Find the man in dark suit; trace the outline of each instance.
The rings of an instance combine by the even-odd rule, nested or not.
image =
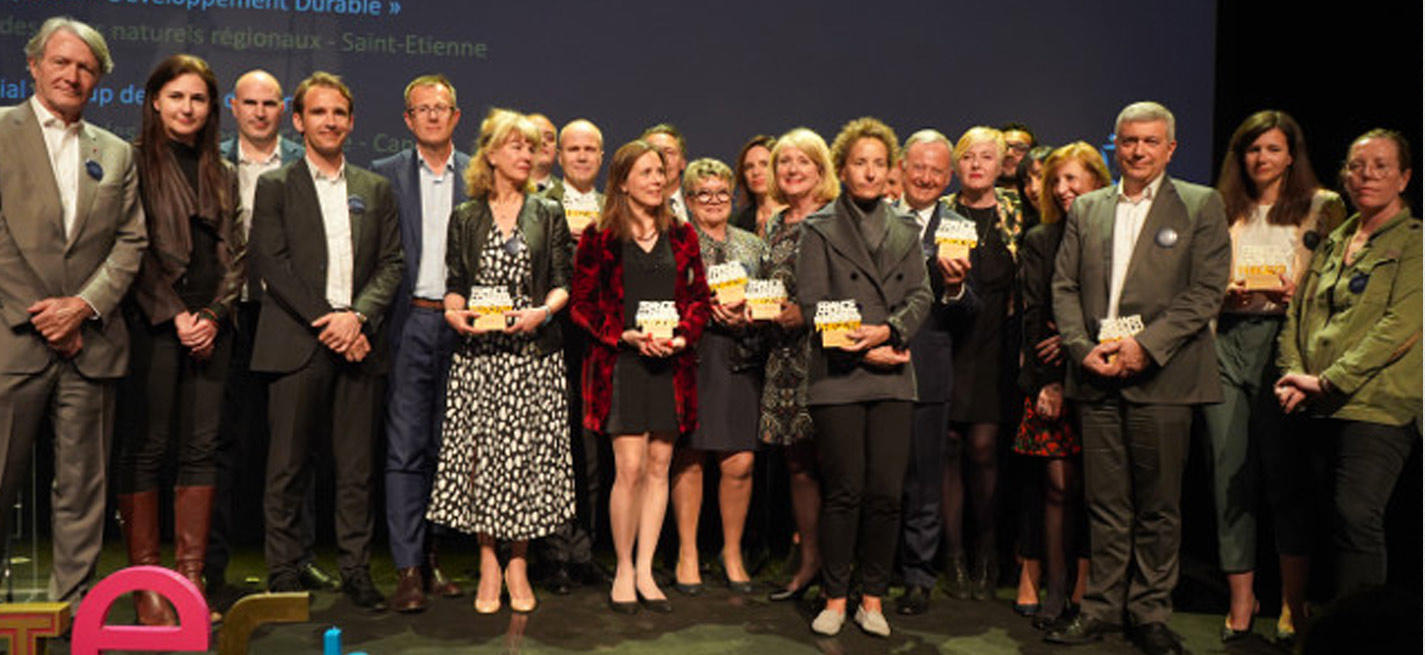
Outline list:
[[[267,443],[266,381],[249,368],[261,303],[262,291],[260,271],[249,259],[247,283],[243,286],[235,313],[237,327],[224,395],[224,416],[217,449],[218,491],[215,503],[204,575],[211,593],[223,589],[233,538],[239,526],[261,520],[261,486],[244,481],[238,473],[252,464],[266,460],[263,446]],[[252,206],[258,177],[304,157],[303,145],[278,134],[285,105],[280,82],[267,71],[256,69],[241,75],[236,81],[230,105],[239,134],[219,144],[221,154],[238,170],[241,207],[240,222],[245,236],[250,234]],[[311,486],[298,513],[302,532],[303,554],[299,568],[301,584],[309,590],[337,589],[339,582],[316,564],[314,557],[315,537],[315,486]]]
[[[946,203],[937,201],[952,179],[951,143],[943,134],[930,128],[913,133],[905,142],[901,164],[904,195],[898,208],[908,212],[915,220],[935,300],[926,319],[909,344],[917,382],[909,463],[903,490],[902,525],[898,568],[907,590],[897,601],[897,613],[904,615],[922,614],[928,609],[930,593],[937,577],[934,561],[943,530],[941,515],[941,485],[949,423],[949,405],[953,366],[952,323],[963,318],[973,302],[964,278],[970,264],[964,259],[941,261],[935,239],[936,230],[944,220],[965,220]]]
[[[82,121],[83,110],[99,78],[114,68],[103,36],[89,25],[58,16],[45,21],[24,48],[35,91],[29,101],[0,111],[0,266],[0,432],[0,535],[9,535],[9,518],[44,419],[54,428],[55,472],[51,492],[53,559],[48,595],[53,602],[77,602],[98,563],[104,527],[106,466],[112,437],[116,382],[128,369],[129,340],[118,306],[138,270],[147,240],[133,149],[115,135]]]
[[[306,157],[259,178],[255,196],[251,247],[266,286],[251,368],[274,374],[269,393],[270,443],[264,504],[269,589],[282,592],[300,589],[297,566],[302,554],[297,513],[310,478],[311,455],[317,436],[329,433],[336,480],[336,529],[343,590],[356,605],[380,611],[386,604],[369,577],[369,556],[373,523],[371,507],[373,436],[380,398],[379,376],[384,373],[384,318],[400,283],[403,267],[396,205],[387,179],[347,163],[342,149],[353,123],[351,91],[334,75],[317,71],[299,84],[294,94],[294,124],[304,137]]]
[[[607,468],[611,458],[606,439],[582,427],[582,402],[579,379],[586,343],[585,332],[572,324],[567,311],[555,316],[561,322],[568,384],[570,437],[575,461],[577,509],[576,516],[543,540],[541,554],[551,566],[544,583],[553,594],[569,594],[576,582],[597,587],[612,581],[591,555],[597,537],[600,510],[608,505],[602,501],[600,462]],[[558,134],[558,160],[564,179],[556,179],[543,195],[561,204],[575,245],[585,230],[597,222],[605,198],[594,186],[603,160],[603,137],[598,127],[586,119],[575,119],[564,126]]]
[[[446,378],[457,335],[445,324],[443,306],[446,284],[446,229],[453,208],[466,200],[463,174],[471,159],[454,148],[452,136],[460,117],[454,87],[443,74],[419,76],[405,87],[405,121],[416,141],[416,146],[372,163],[374,171],[390,179],[398,202],[401,237],[406,265],[391,311],[389,329],[393,360],[385,421],[387,444],[385,470],[387,523],[393,560],[398,572],[398,586],[389,603],[397,611],[414,612],[426,609],[426,592],[456,597],[462,590],[441,573],[425,516],[441,440]]]
[[[543,114],[533,113],[527,116],[541,135],[541,140],[535,150],[530,173],[530,182],[534,184],[536,193],[544,193],[548,191],[557,183],[557,179],[553,175],[553,170],[556,158],[557,131],[553,122]]]
[[[1229,274],[1231,251],[1223,200],[1215,190],[1169,178],[1164,172],[1176,145],[1173,114],[1157,103],[1141,102],[1126,106],[1116,121],[1115,154],[1122,173],[1121,182],[1077,198],[1069,213],[1053,280],[1054,313],[1068,360],[1066,395],[1077,401],[1082,424],[1085,485],[1092,549],[1090,575],[1079,618],[1046,636],[1047,641],[1072,644],[1091,642],[1130,620],[1132,640],[1146,653],[1181,653],[1180,641],[1167,627],[1177,575],[1181,526],[1179,504],[1193,405],[1221,401],[1211,322],[1220,308]]]

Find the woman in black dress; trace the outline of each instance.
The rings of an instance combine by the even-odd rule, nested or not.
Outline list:
[[[158,565],[158,479],[170,442],[177,442],[178,464],[174,492],[176,570],[201,588],[216,480],[215,451],[232,334],[229,316],[244,279],[243,238],[239,231],[237,175],[218,152],[219,115],[217,81],[206,61],[183,54],[168,57],[155,68],[147,82],[141,135],[138,141],[138,169],[150,243],[132,290],[133,303],[126,308],[135,370],[123,390],[122,414],[119,433],[118,501],[131,565]],[[150,591],[134,594],[139,619],[142,624],[174,624],[176,620],[168,606]]]
[[[771,152],[776,142],[774,137],[767,135],[755,135],[743,145],[738,155],[733,184],[738,192],[740,208],[732,218],[731,225],[760,237],[764,235],[768,219],[785,206],[770,198],[771,176]]]
[[[975,222],[979,245],[971,252],[970,283],[981,303],[973,321],[963,323],[955,335],[954,381],[951,402],[951,456],[947,459],[942,507],[950,562],[950,592],[957,598],[987,599],[991,596],[996,576],[995,549],[995,495],[997,480],[996,444],[1000,424],[1006,420],[1005,399],[1012,389],[1014,371],[1003,335],[1013,332],[1010,322],[1021,211],[1017,193],[994,187],[1004,158],[1005,142],[1001,132],[987,127],[973,127],[962,134],[952,154],[962,189],[945,200],[958,213]],[[964,504],[967,496],[971,507],[972,542],[975,548],[972,573],[967,574],[962,533]]]
[[[672,611],[669,603],[653,578],[652,565],[668,499],[668,474],[674,442],[679,434],[691,433],[697,424],[696,345],[708,317],[708,290],[694,227],[675,223],[663,198],[667,180],[662,153],[642,140],[621,146],[612,159],[605,205],[596,228],[583,234],[576,255],[571,319],[593,336],[582,378],[586,428],[612,436],[616,475],[610,495],[610,523],[618,563],[609,602],[614,611],[635,613],[640,604],[653,611]],[[671,337],[655,335],[637,322],[641,309],[671,301],[677,311]]]

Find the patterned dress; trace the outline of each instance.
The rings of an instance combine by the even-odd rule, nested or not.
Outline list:
[[[806,405],[806,379],[810,343],[809,330],[804,327],[794,331],[787,331],[774,324],[766,326],[769,347],[762,393],[760,438],[765,444],[788,445],[812,438],[814,427]],[[797,298],[795,274],[796,255],[803,222],[789,224],[785,221],[786,209],[769,218],[766,229],[768,252],[768,264],[765,268],[770,278],[782,280],[790,301],[795,303]]]
[[[453,356],[447,387],[447,403],[440,454],[427,519],[463,532],[487,534],[501,540],[524,540],[548,535],[574,515],[574,485],[567,419],[565,367],[562,349],[541,356],[535,353],[532,336],[492,333],[465,339]],[[475,285],[510,288],[517,310],[533,305],[523,289],[530,275],[530,253],[518,229],[507,242],[492,225],[482,253]]]

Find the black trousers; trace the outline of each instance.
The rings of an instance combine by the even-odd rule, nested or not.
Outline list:
[[[1192,418],[1191,405],[1143,405],[1112,397],[1103,401],[1078,403],[1082,423],[1085,491],[1090,527],[1091,569],[1082,605],[1084,615],[1113,624],[1121,623],[1125,610],[1135,625],[1166,623],[1172,612],[1171,593],[1178,579],[1181,529],[1180,499]]]
[[[310,469],[313,452],[325,444],[329,448],[334,466],[336,502],[335,525],[339,567],[344,575],[368,569],[373,528],[372,501],[374,439],[375,422],[380,408],[380,379],[323,348],[302,368],[274,379],[270,385],[269,412],[271,431],[264,502],[266,525],[266,557],[270,578],[296,573],[304,552],[300,531],[299,510],[313,478]]]
[[[823,499],[820,522],[824,594],[831,598],[847,597],[853,560],[857,560],[864,594],[875,596],[886,596],[898,537],[902,488],[910,447],[913,402],[886,400],[840,405],[813,406],[809,409],[815,426]]]
[[[233,305],[236,322],[223,395],[222,418],[215,447],[216,491],[204,572],[211,584],[219,582],[225,572],[233,546],[244,541],[241,535],[254,533],[249,528],[263,521],[263,499],[266,475],[256,474],[265,467],[268,438],[267,376],[249,369],[260,310],[260,302],[246,301]],[[300,566],[312,561],[315,544],[315,485],[309,485],[299,515],[303,553]]]
[[[116,486],[119,493],[133,493],[157,490],[165,455],[171,442],[176,442],[178,463],[175,486],[213,486],[216,481],[215,455],[225,380],[231,351],[231,331],[226,329],[218,335],[211,356],[202,362],[193,358],[177,338],[173,322],[152,326],[141,320],[130,321],[133,371],[121,388],[122,403],[119,411],[136,419],[120,421],[118,465]]]
[[[1387,571],[1387,549],[1385,529],[1385,509],[1418,435],[1413,423],[1397,426],[1346,420],[1317,419],[1310,422],[1318,447],[1317,488],[1330,489],[1332,539],[1335,561],[1337,598],[1344,597],[1361,590],[1385,584]]]

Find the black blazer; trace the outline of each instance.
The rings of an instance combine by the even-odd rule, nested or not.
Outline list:
[[[940,222],[954,218],[964,219],[943,203],[937,203],[921,242],[921,247],[933,300],[923,323],[908,344],[917,382],[917,401],[921,403],[950,402],[954,378],[954,345],[953,340],[954,326],[970,321],[977,304],[969,278],[964,281],[962,295],[953,301],[945,298],[944,280],[938,264],[938,248],[934,240],[936,228]],[[906,219],[918,229],[914,217],[907,215]]]
[[[318,350],[323,348],[311,323],[334,309],[324,297],[328,256],[325,228],[314,184],[305,158],[259,177],[255,195],[250,248],[268,288],[263,298],[251,366],[254,371],[288,373],[303,367]],[[345,166],[353,247],[353,309],[368,317],[363,330],[371,341],[372,351],[362,363],[363,370],[375,374],[383,373],[386,365],[383,320],[399,285],[404,267],[396,206],[389,181],[376,174],[349,164]]]
[[[570,289],[572,240],[562,206],[557,202],[536,194],[527,194],[517,219],[517,224],[530,251],[531,275],[525,282],[524,292],[536,303],[541,303],[550,291],[556,288]],[[449,222],[446,254],[447,274],[447,293],[454,293],[467,298],[474,280],[478,275],[482,250],[494,220],[486,200],[481,198],[461,203],[454,211]],[[534,343],[540,355],[562,348],[562,337],[559,321],[552,321],[539,328]]]
[[[1018,380],[1021,390],[1032,396],[1051,383],[1064,381],[1066,352],[1062,353],[1060,363],[1056,365],[1041,362],[1035,347],[1039,342],[1058,333],[1048,325],[1053,321],[1053,308],[1052,285],[1056,254],[1064,232],[1065,220],[1049,223],[1041,223],[1028,231],[1023,238],[1019,261],[1020,297],[1022,301],[1022,363]]]

